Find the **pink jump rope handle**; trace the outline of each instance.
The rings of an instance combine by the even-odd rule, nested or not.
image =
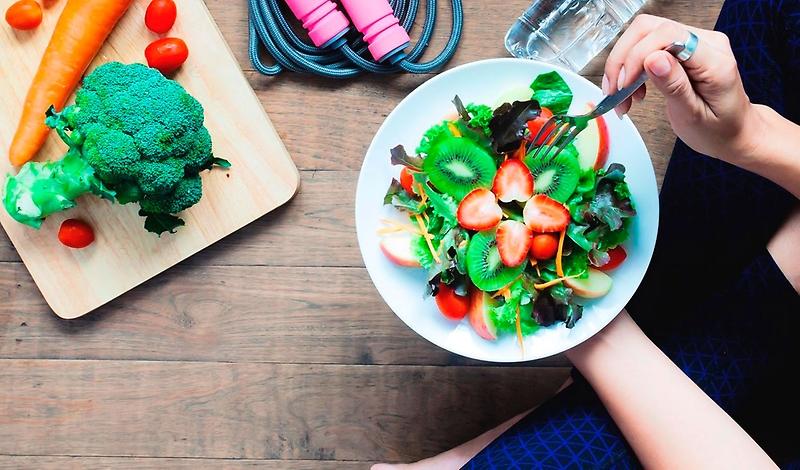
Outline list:
[[[400,24],[387,0],[340,0],[345,9],[358,31],[362,33],[369,46],[369,51],[376,61],[380,62],[385,60],[394,63],[400,60],[405,56],[401,51],[408,46],[410,39],[407,32]]]
[[[302,23],[313,43],[318,47],[326,47],[331,45],[347,33],[350,23],[343,13],[337,9],[337,5],[332,0],[285,0],[293,13]]]

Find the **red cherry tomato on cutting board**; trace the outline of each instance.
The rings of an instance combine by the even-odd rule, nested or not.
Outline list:
[[[627,253],[621,245],[608,251],[609,256],[610,258],[609,262],[602,266],[597,268],[602,271],[609,271],[614,269],[621,265],[627,257]]]
[[[95,239],[92,227],[85,222],[77,219],[68,219],[63,222],[58,233],[58,238],[61,243],[68,247],[77,249],[84,248],[90,245]]]
[[[8,24],[13,28],[19,30],[28,30],[36,28],[42,21],[42,7],[34,0],[21,0],[12,4],[7,10],[5,14],[5,18]]]
[[[456,294],[455,290],[442,283],[439,286],[438,292],[435,297],[437,305],[443,315],[447,318],[453,320],[462,320],[466,315],[469,308],[469,297]]]
[[[185,62],[188,57],[189,52],[186,43],[182,40],[178,38],[162,38],[151,43],[145,50],[145,55],[148,65],[161,71],[165,76],[173,73]]]
[[[163,34],[169,31],[173,26],[176,20],[177,14],[177,8],[174,0],[153,0],[149,4],[145,14],[145,25],[153,32],[159,34]]]
[[[530,132],[530,140],[533,140],[535,138],[542,128],[549,120],[553,115],[552,111],[547,108],[541,108],[539,116],[532,120],[528,122],[527,126]],[[533,143],[536,146],[542,146],[545,142],[543,136]]]

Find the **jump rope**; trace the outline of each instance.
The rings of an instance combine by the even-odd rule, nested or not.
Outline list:
[[[406,50],[410,45],[409,32],[417,16],[420,0],[340,0],[347,16],[330,0],[285,0],[294,16],[300,21],[314,45],[309,45],[297,35],[282,11],[278,0],[249,0],[249,56],[256,70],[266,75],[274,76],[285,70],[310,73],[333,78],[350,78],[365,72],[384,74],[402,71],[419,74],[436,71],[448,62],[454,54],[461,37],[463,22],[462,0],[452,0],[452,25],[450,37],[444,48],[434,59],[424,63],[417,62],[425,51],[435,28],[437,0],[426,0],[425,20],[419,41],[407,54]],[[262,45],[276,63],[268,65],[262,61],[259,51]],[[361,35],[354,34],[350,22],[356,29]]]

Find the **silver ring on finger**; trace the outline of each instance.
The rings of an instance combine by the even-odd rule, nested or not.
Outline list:
[[[666,49],[675,56],[680,62],[684,62],[690,59],[696,51],[699,41],[698,36],[692,32],[688,32],[688,36],[686,40],[682,41],[675,41]]]

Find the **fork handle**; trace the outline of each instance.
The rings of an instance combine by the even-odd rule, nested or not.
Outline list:
[[[606,96],[588,116],[591,119],[598,117],[613,109],[627,99],[648,80],[647,72],[642,72],[638,78],[631,84],[610,95]]]

